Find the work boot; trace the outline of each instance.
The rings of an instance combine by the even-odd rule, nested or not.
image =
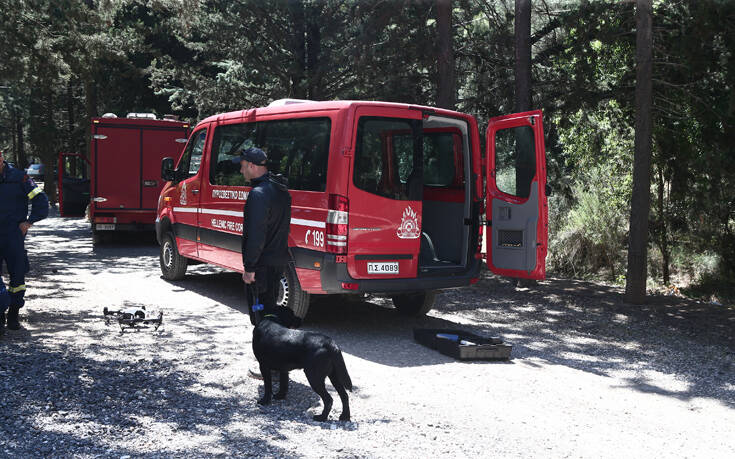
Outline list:
[[[8,329],[13,330],[20,330],[19,315],[19,307],[14,306],[10,306],[7,315],[7,325]]]

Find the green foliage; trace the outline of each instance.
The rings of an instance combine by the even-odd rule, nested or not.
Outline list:
[[[436,101],[438,79],[434,1],[280,0],[30,0],[21,2],[0,0],[0,149],[16,160],[39,158],[50,166],[59,150],[84,152],[89,144],[89,118],[103,114],[147,111],[176,114],[192,122],[215,113],[261,106],[283,97],[318,99],[368,99],[432,105]],[[624,272],[633,135],[633,90],[635,86],[635,2],[546,0],[532,2],[532,65],[534,106],[544,109],[548,177],[555,194],[551,201],[549,268],[554,272],[578,276],[603,274],[614,280]],[[708,0],[654,1],[654,168],[650,233],[650,273],[660,280],[669,273],[675,279],[732,284],[735,277],[735,134],[735,2]],[[482,132],[489,118],[513,111],[514,2],[510,0],[454,0],[452,21],[458,110],[476,115]]]
[[[630,173],[621,175],[606,163],[586,170],[579,176],[572,189],[573,200],[569,209],[564,206],[562,197],[552,199],[550,205],[552,212],[551,218],[550,263],[552,269],[578,277],[592,276],[597,278],[602,275],[601,270],[605,270],[609,279],[615,281],[620,273],[624,270],[627,227],[630,208],[626,199],[630,194],[632,183]]]
[[[567,120],[569,128],[560,130],[559,143],[564,146],[560,156],[564,158],[569,190],[558,194],[551,200],[550,233],[550,268],[564,274],[576,276],[599,276],[601,268],[605,270],[609,279],[614,281],[624,270],[630,195],[632,188],[632,173],[631,169],[634,133],[625,120],[624,114],[615,101],[601,102],[596,111],[579,110]]]

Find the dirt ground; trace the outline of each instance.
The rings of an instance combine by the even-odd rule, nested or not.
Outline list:
[[[262,393],[262,383],[245,375],[253,360],[250,345],[252,330],[241,296],[239,276],[205,264],[191,267],[184,281],[170,282],[161,278],[154,235],[135,235],[94,249],[87,221],[52,217],[34,226],[27,242],[33,269],[28,278],[27,306],[22,312],[23,329],[0,337],[0,457],[244,457],[421,457],[441,455],[468,457],[735,457],[735,310],[675,297],[656,296],[644,307],[624,304],[621,290],[593,283],[551,278],[531,288],[516,288],[505,280],[486,274],[476,286],[441,292],[435,309],[423,318],[403,318],[384,299],[315,298],[303,328],[330,335],[341,345],[355,388],[351,396],[352,422],[336,422],[341,406],[334,390],[335,405],[328,424],[311,421],[322,406],[301,372],[294,371],[288,398],[263,408],[254,403]],[[458,361],[415,343],[413,328],[454,328],[501,338],[514,347],[509,361]],[[164,312],[164,325],[158,330],[121,331],[117,325],[104,325],[102,308],[118,309],[133,304]]]

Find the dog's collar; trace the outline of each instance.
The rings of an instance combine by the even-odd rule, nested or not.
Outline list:
[[[263,318],[267,318],[271,317],[272,318],[276,318],[277,320],[278,316],[274,314],[267,314],[263,316]]]

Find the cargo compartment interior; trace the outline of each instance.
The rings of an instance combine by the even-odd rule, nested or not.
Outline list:
[[[419,270],[425,274],[437,272],[458,271],[465,269],[468,263],[469,225],[464,224],[471,218],[470,178],[469,155],[467,124],[461,120],[431,116],[423,122],[424,188],[423,193],[422,232],[419,259]]]

